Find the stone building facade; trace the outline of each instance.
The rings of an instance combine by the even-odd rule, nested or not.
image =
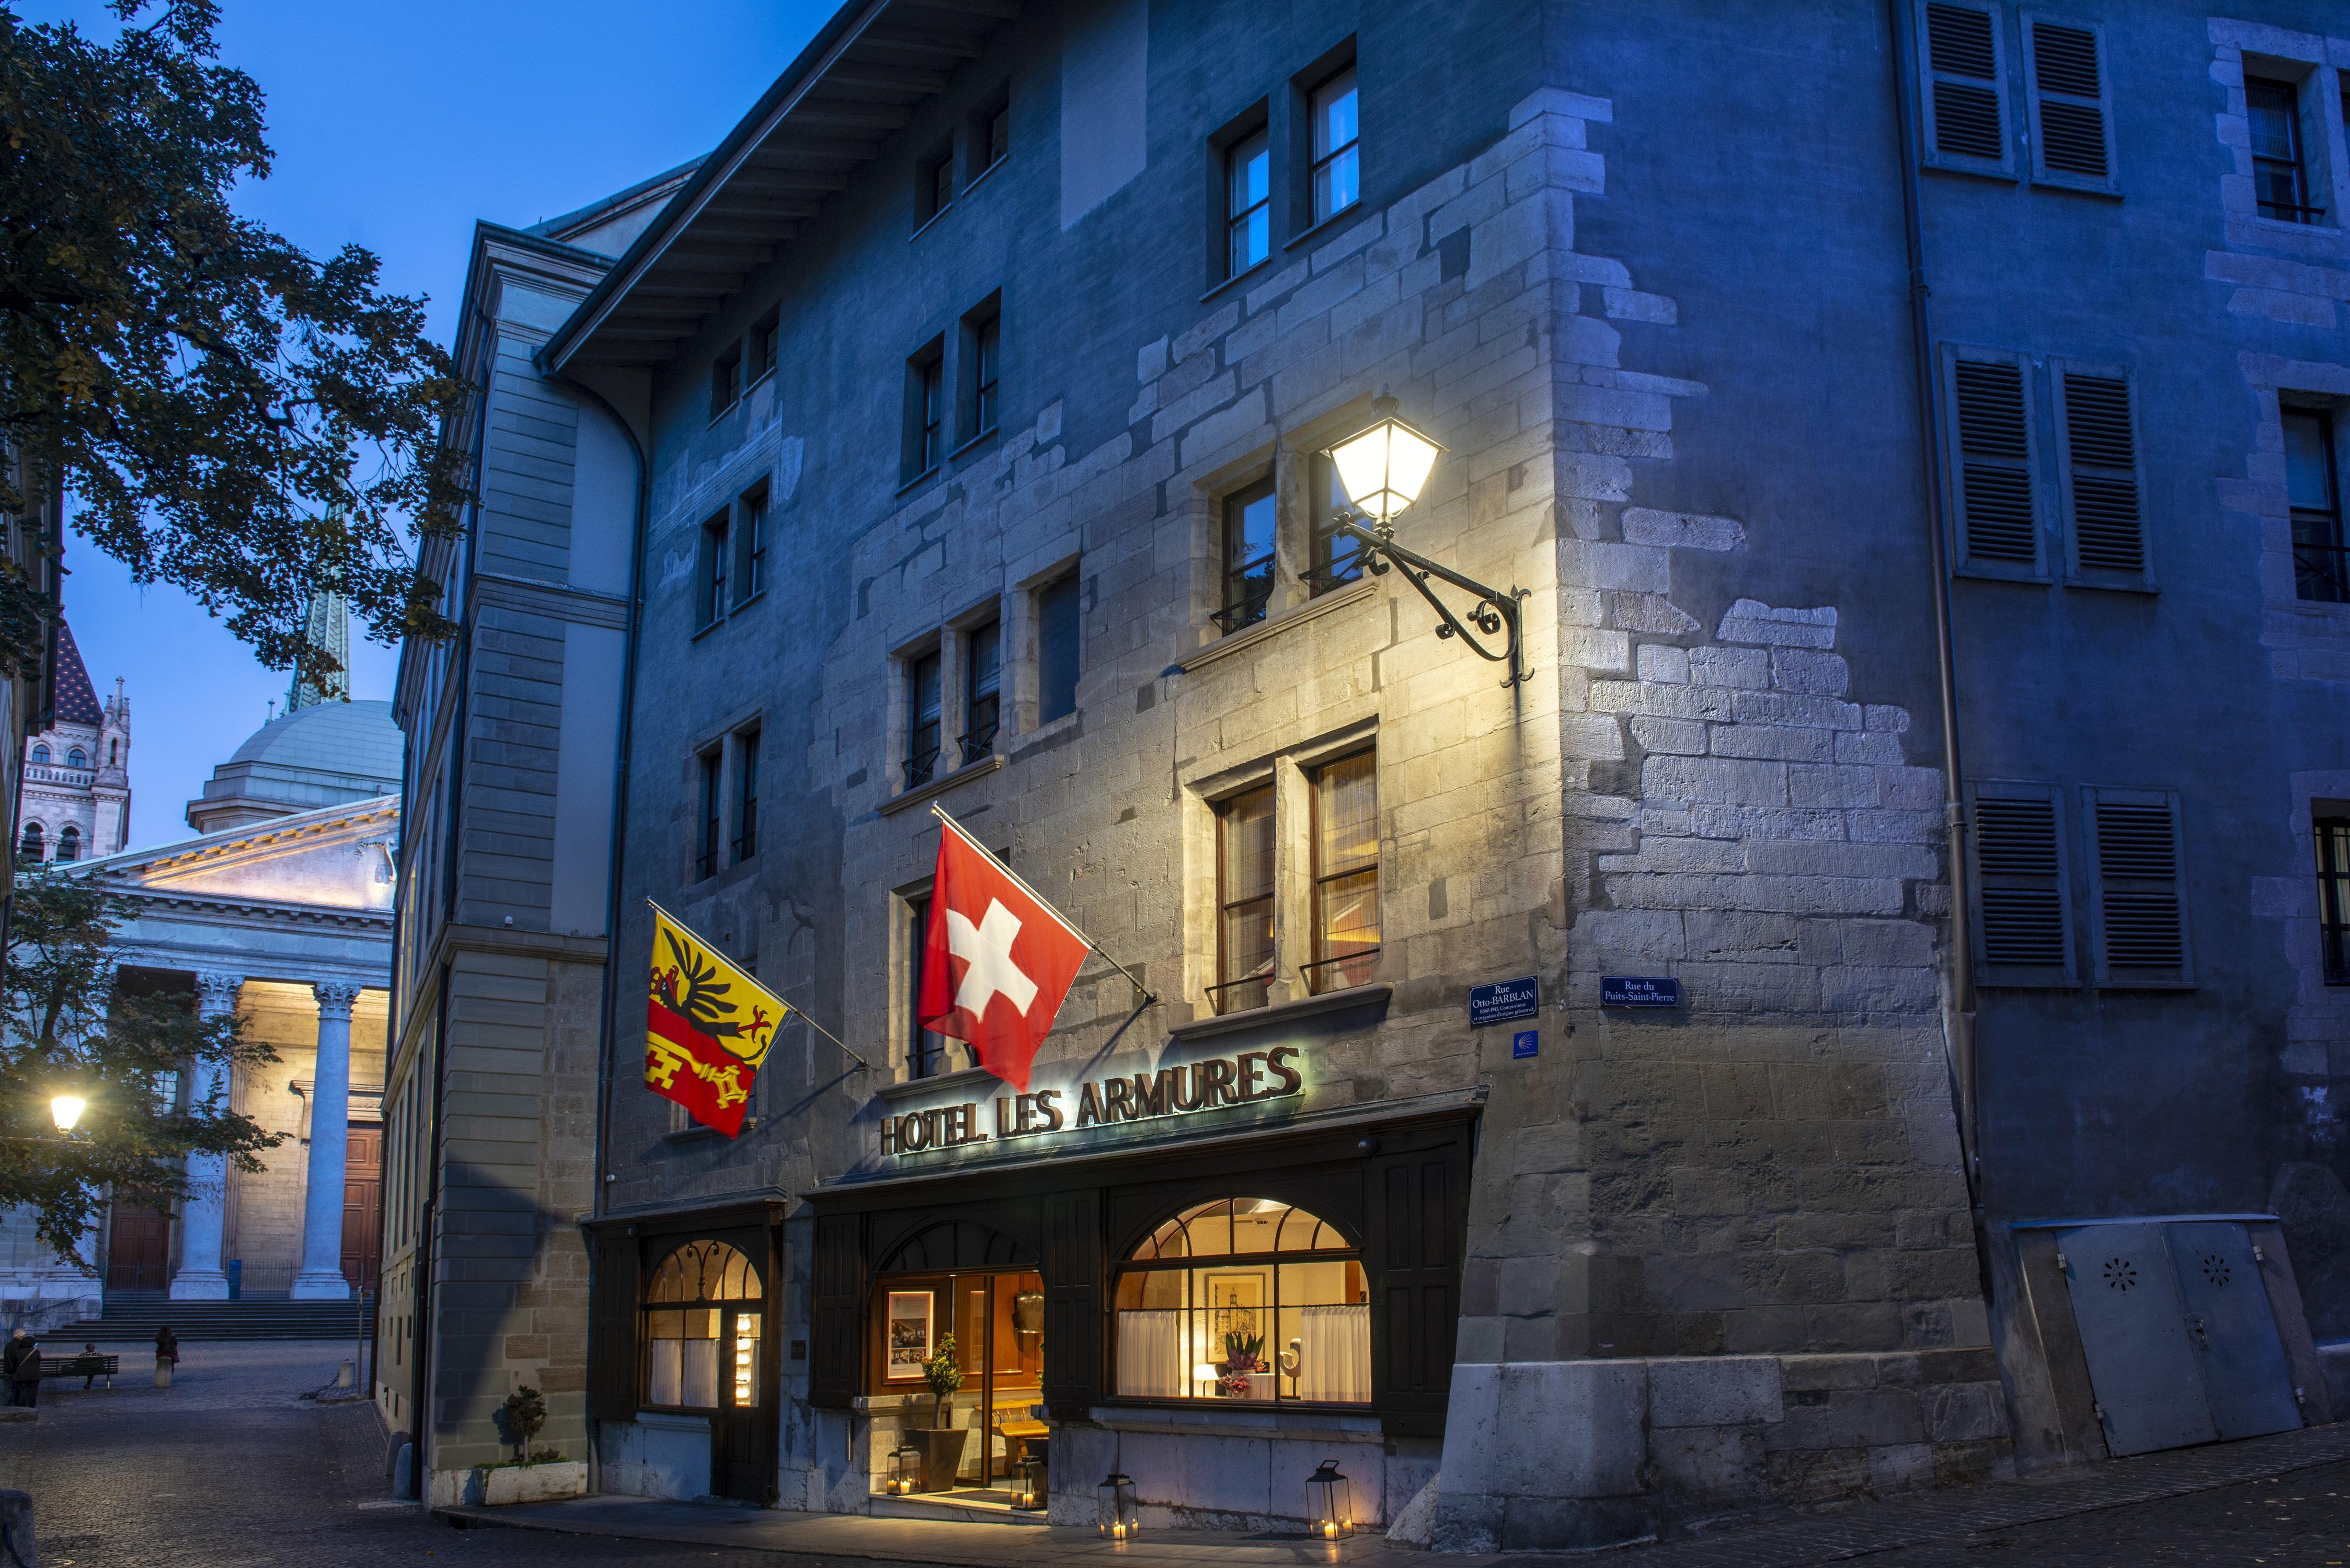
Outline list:
[[[2308,193],[2341,178],[2343,42],[2295,3],[2240,23],[2171,5],[2062,19],[1995,4],[1616,12],[1578,5],[1173,10],[1134,0],[1003,9],[895,2],[846,8],[610,263],[585,264],[515,379],[619,420],[643,462],[589,481],[575,415],[489,417],[485,469],[539,481],[532,607],[556,615],[567,529],[634,500],[619,777],[612,936],[621,956],[598,1028],[531,977],[504,1136],[580,1184],[501,1187],[540,1240],[479,1319],[421,1311],[494,1353],[426,1369],[439,1399],[421,1468],[454,1496],[507,1386],[540,1379],[599,1488],[855,1512],[987,1512],[1024,1448],[1049,1444],[1053,1516],[1090,1520],[1097,1477],[1130,1474],[1150,1524],[1294,1525],[1312,1464],[1338,1452],[1366,1521],[1440,1547],[1590,1546],[1739,1510],[1974,1478],[2140,1448],[2095,1269],[2259,1279],[2240,1330],[2269,1406],[2203,1412],[2205,1438],[2327,1418],[2325,1358],[2345,1243],[2325,886],[2343,701],[2329,648],[2342,400],[2339,237]],[[938,807],[954,815],[1118,960],[1082,970],[1026,1094],[1014,1095],[911,1017]],[[638,1087],[634,979],[649,944],[652,898],[843,1039],[786,1025],[741,1138],[710,1136]],[[1369,423],[1383,391],[1444,448],[1398,540],[1522,604],[1525,681],[1446,637],[1399,573],[1361,574],[1330,538],[1326,449]],[[908,1369],[951,1325],[975,1363],[951,1409],[962,1490],[909,1501],[884,1485],[932,1416]],[[556,1164],[589,1081],[563,1042],[600,1047],[592,1167]],[[521,843],[465,838],[451,874],[494,878]],[[1267,1334],[1260,1368],[1217,1376],[1231,1325]],[[520,898],[514,942],[556,940],[551,903]],[[1485,985],[1535,1002],[1532,1014],[1479,1026]]]
[[[100,702],[68,625],[60,620],[54,630],[55,701],[42,727],[28,737],[22,771],[23,796],[16,830],[19,857],[69,861],[118,853],[128,846],[130,800],[129,764],[130,742],[129,704],[118,680],[116,692]]]

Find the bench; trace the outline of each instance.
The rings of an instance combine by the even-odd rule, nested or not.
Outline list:
[[[119,1372],[119,1355],[109,1354],[99,1355],[84,1354],[68,1356],[39,1356],[39,1366],[43,1380],[73,1376],[103,1377],[109,1390],[111,1386],[111,1377]]]
[[[1006,1475],[1012,1474],[1029,1440],[1047,1438],[1050,1431],[1049,1425],[1031,1416],[1029,1404],[1024,1402],[1016,1407],[999,1407],[990,1411],[989,1428],[994,1436],[1003,1439],[1005,1445],[1004,1462]]]

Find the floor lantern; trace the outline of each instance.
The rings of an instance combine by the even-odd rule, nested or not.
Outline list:
[[[1112,1472],[1097,1486],[1098,1530],[1103,1538],[1117,1541],[1132,1540],[1139,1532],[1139,1511],[1135,1485],[1129,1477],[1121,1472]]]
[[[1306,1514],[1311,1534],[1319,1539],[1335,1541],[1353,1536],[1354,1527],[1350,1481],[1338,1471],[1336,1459],[1325,1459],[1305,1482]]]

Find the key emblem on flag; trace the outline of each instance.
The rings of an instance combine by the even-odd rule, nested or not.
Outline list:
[[[739,1136],[754,1081],[789,1007],[657,905],[648,1006],[646,1084],[654,1093],[685,1106],[696,1121],[732,1137]]]

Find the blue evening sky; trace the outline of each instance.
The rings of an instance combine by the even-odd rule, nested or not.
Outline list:
[[[834,7],[830,0],[668,0],[660,5],[585,0],[224,0],[221,58],[252,74],[265,93],[274,174],[244,191],[239,206],[317,254],[355,241],[380,255],[386,287],[429,296],[432,336],[449,344],[475,219],[525,224],[568,211],[709,150],[791,60]],[[78,539],[68,545],[66,614],[101,694],[123,677],[133,711],[131,846],[188,837],[183,805],[285,693],[287,677],[266,670],[187,597],[169,587],[136,588],[118,564]],[[393,650],[354,640],[354,697],[389,698],[397,659]],[[75,19],[91,30],[109,25],[101,5],[27,2],[20,13],[29,22]]]

